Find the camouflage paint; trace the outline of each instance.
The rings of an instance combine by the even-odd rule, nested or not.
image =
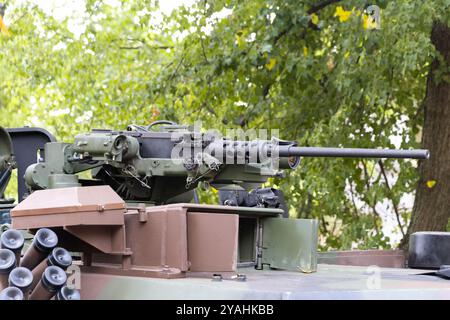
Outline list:
[[[309,274],[296,272],[273,270],[265,270],[259,271],[252,268],[242,268],[237,271],[247,276],[247,281],[241,282],[233,280],[213,281],[209,278],[158,279],[91,274],[87,273],[82,274],[81,289],[81,299],[173,299],[177,300],[188,299],[252,299],[256,300],[273,299],[439,299],[450,299],[450,286],[448,280],[422,274],[428,271],[420,270],[385,268],[379,268],[380,288],[371,290],[367,283],[373,275],[368,268],[353,266],[318,265],[318,272]]]

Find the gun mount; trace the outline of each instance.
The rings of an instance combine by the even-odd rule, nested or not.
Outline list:
[[[35,190],[64,187],[102,185],[109,185],[127,202],[144,202],[158,205],[193,201],[194,190],[200,182],[206,182],[223,192],[235,191],[240,192],[257,188],[270,177],[282,177],[285,169],[295,169],[300,163],[300,157],[350,157],[373,158],[402,158],[425,159],[430,155],[427,150],[354,149],[336,148],[299,147],[296,142],[280,140],[276,138],[268,140],[239,140],[224,138],[214,132],[201,133],[191,127],[164,121],[158,121],[146,127],[130,125],[126,131],[96,130],[90,133],[76,135],[73,143],[52,142],[45,145],[46,160],[29,166],[24,174],[25,182],[31,192]],[[267,196],[273,199],[278,196],[267,192],[257,192],[266,196],[263,201],[260,196],[252,197],[258,201],[248,201],[260,206],[279,207],[279,202],[273,200],[274,206],[270,205]],[[76,173],[91,170],[92,179],[79,179]],[[225,201],[229,199],[221,195],[222,204],[244,204],[243,201]],[[159,131],[154,130],[156,125],[161,125]]]

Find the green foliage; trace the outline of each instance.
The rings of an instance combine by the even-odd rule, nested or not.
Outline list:
[[[75,133],[98,127],[123,128],[130,123],[147,123],[159,118],[186,123],[201,119],[204,126],[223,130],[231,127],[280,129],[281,138],[296,140],[302,145],[361,147],[393,147],[390,136],[400,136],[402,148],[418,148],[423,114],[421,106],[429,63],[435,54],[429,36],[433,19],[448,21],[448,1],[375,1],[381,8],[381,29],[365,30],[362,1],[342,1],[313,12],[317,1],[273,0],[260,1],[200,0],[191,7],[180,7],[160,24],[155,22],[157,3],[146,1],[125,1],[117,8],[97,1],[86,1],[86,14],[82,19],[85,30],[78,38],[70,29],[70,18],[59,22],[34,5],[9,3],[10,36],[0,36],[0,106],[5,127],[36,125],[45,127],[60,139],[70,141]],[[417,178],[416,161],[384,161],[382,165],[389,178],[389,188],[377,161],[345,159],[310,159],[303,159],[301,167],[283,180],[272,181],[284,190],[293,216],[320,219],[321,248],[388,248],[391,242],[382,232],[382,221],[376,205],[385,200],[396,206],[405,232],[410,212],[398,207],[401,196],[414,191]],[[209,202],[218,197],[213,190],[201,190],[199,199]],[[336,13],[337,6],[342,6],[343,17]]]
[[[2,126],[21,126],[27,124],[40,125],[46,127],[60,139],[71,140],[74,133],[100,127],[124,128],[127,124],[137,122],[149,122],[154,116],[152,109],[152,100],[149,95],[152,74],[156,73],[166,62],[169,54],[165,51],[173,45],[169,38],[160,37],[150,22],[155,5],[151,3],[125,3],[120,7],[112,7],[108,5],[88,2],[86,10],[89,14],[84,20],[79,28],[86,28],[79,38],[68,29],[69,18],[59,22],[42,12],[37,6],[14,7],[14,11],[9,14],[13,22],[10,27],[11,37],[0,37],[1,56],[0,63],[2,74],[0,97],[0,105],[4,115]]]

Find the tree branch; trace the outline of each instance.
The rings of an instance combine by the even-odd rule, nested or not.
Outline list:
[[[327,226],[327,222],[325,220],[323,214],[321,217],[321,223],[320,225],[322,226],[324,235],[328,233],[327,227],[325,226]]]
[[[353,204],[354,214],[352,214],[354,218],[357,218],[358,216],[358,211],[355,199],[355,196],[353,188],[353,181],[350,181],[350,191],[352,203]]]
[[[308,14],[312,14],[317,12],[321,10],[329,5],[339,2],[341,2],[341,0],[326,0],[324,1],[319,3],[311,7],[307,12]]]
[[[397,205],[394,200],[393,197],[392,190],[389,184],[385,170],[382,160],[379,160],[378,163],[382,174],[385,181],[386,186],[392,202],[398,225],[403,236],[404,237],[405,236],[405,232],[404,232],[402,223],[401,223],[399,211]]]
[[[373,212],[373,221],[375,230],[378,234],[379,233],[379,229],[377,225],[377,220],[376,222],[377,217],[381,217],[376,208],[377,199],[376,195],[373,200],[373,204],[369,202],[366,196],[364,196],[365,199],[371,208]],[[368,175],[367,165],[363,159],[361,162],[363,166],[364,175],[365,179],[364,178],[367,192],[369,192],[371,188],[370,183],[370,179],[373,177]]]
[[[135,50],[140,49],[144,47],[144,45],[139,45],[141,46],[121,46],[118,48],[123,49]],[[165,50],[173,48],[172,46],[148,46],[149,48],[154,49]]]

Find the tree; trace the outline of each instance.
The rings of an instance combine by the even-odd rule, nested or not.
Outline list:
[[[71,141],[75,133],[98,128],[125,129],[128,124],[136,122],[147,122],[156,116],[152,111],[149,90],[151,75],[157,73],[168,61],[169,52],[165,52],[173,45],[170,38],[164,38],[158,31],[158,27],[152,24],[153,15],[156,5],[150,1],[125,2],[120,6],[116,7],[94,1],[86,2],[80,18],[75,21],[70,15],[61,20],[55,19],[51,12],[45,12],[38,6],[31,3],[15,3],[10,1],[6,17],[10,20],[9,36],[0,36],[0,69],[2,73],[0,85],[0,105],[2,109],[2,127],[32,125],[45,127],[61,140]]]
[[[423,147],[429,149],[431,153],[429,161],[423,162],[420,167],[420,179],[417,187],[414,208],[408,234],[418,231],[445,231],[450,222],[450,94],[450,29],[446,23],[434,21],[431,33],[431,40],[438,53],[431,64],[428,75],[426,96],[423,102],[425,117],[422,139]],[[402,247],[407,248],[409,238],[405,237],[402,242]]]
[[[77,4],[80,10],[70,15],[56,19],[52,11],[45,11],[35,3],[20,1],[9,1],[4,20],[8,23],[8,34],[0,33],[0,108],[2,116],[1,127],[41,126],[54,134],[59,141],[72,141],[75,134],[97,128],[125,129],[129,123],[148,123],[158,116],[153,108],[148,88],[152,85],[151,76],[170,61],[172,41],[159,33],[159,27],[153,23],[156,4],[152,1],[128,1],[119,6],[113,6],[96,1],[84,1]],[[8,186],[7,193],[9,197],[17,198],[17,179],[15,175]]]

